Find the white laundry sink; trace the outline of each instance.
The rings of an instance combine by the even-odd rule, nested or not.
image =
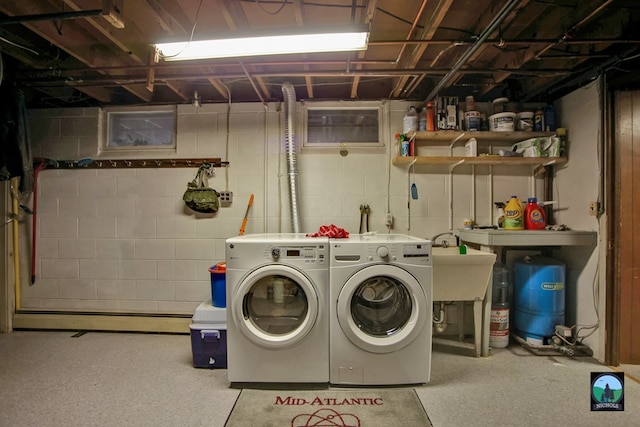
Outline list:
[[[487,289],[490,284],[492,269],[496,259],[496,254],[473,249],[467,247],[466,254],[460,254],[460,248],[456,246],[449,247],[432,247],[433,295],[433,301],[464,301],[483,300]]]

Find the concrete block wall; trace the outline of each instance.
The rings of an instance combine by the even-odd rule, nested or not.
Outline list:
[[[36,282],[30,285],[31,222],[28,216],[21,224],[22,307],[26,309],[191,314],[197,305],[211,294],[209,267],[224,260],[225,239],[237,235],[251,194],[255,195],[246,233],[291,232],[285,150],[282,135],[284,124],[280,104],[206,104],[199,108],[188,105],[177,106],[177,158],[219,157],[230,162],[229,168],[218,168],[209,183],[214,189],[233,191],[233,203],[213,215],[196,214],[185,207],[181,199],[187,183],[193,178],[196,168],[159,169],[71,170],[45,170],[40,173],[38,189]],[[302,232],[315,232],[321,225],[334,224],[356,234],[359,230],[361,203],[371,206],[369,231],[401,233],[422,237],[461,227],[464,218],[474,218],[479,224],[491,224],[495,212],[492,201],[506,201],[512,193],[526,199],[532,187],[531,169],[459,166],[450,180],[447,166],[417,166],[414,171],[390,164],[395,151],[393,135],[402,131],[402,119],[409,105],[405,102],[386,102],[385,106],[388,134],[384,149],[350,149],[346,157],[339,156],[339,147],[313,150],[299,149],[299,183]],[[29,114],[34,157],[60,159],[97,158],[102,115],[98,108],[32,110]],[[409,182],[417,183],[418,200],[409,199]],[[387,211],[395,217],[391,231],[384,224]]]

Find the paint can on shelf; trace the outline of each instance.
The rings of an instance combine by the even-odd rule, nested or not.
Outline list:
[[[515,128],[519,131],[532,131],[534,122],[534,113],[529,111],[517,113],[516,118],[516,124]]]
[[[504,112],[500,113],[494,114],[489,117],[490,131],[514,131],[515,113],[511,112]]]

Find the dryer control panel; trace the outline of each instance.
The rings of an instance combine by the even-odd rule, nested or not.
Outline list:
[[[275,245],[269,248],[268,258],[275,262],[281,261],[286,262],[297,261],[303,261],[307,263],[316,263],[320,264],[325,263],[328,257],[327,257],[326,253],[328,246],[323,245],[295,246],[281,246]]]

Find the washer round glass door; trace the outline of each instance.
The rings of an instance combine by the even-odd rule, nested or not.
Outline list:
[[[308,277],[296,269],[286,266],[264,266],[252,271],[241,282],[236,291],[231,304],[231,315],[234,321],[245,336],[253,342],[264,347],[277,348],[290,346],[304,339],[311,331],[315,324],[318,315],[319,305],[318,295],[312,283]]]
[[[338,321],[343,332],[353,344],[362,349],[375,353],[387,353],[399,350],[412,342],[423,331],[426,321],[430,321],[428,301],[423,288],[414,276],[399,267],[387,265],[374,265],[358,271],[347,280],[338,297],[337,306]]]

